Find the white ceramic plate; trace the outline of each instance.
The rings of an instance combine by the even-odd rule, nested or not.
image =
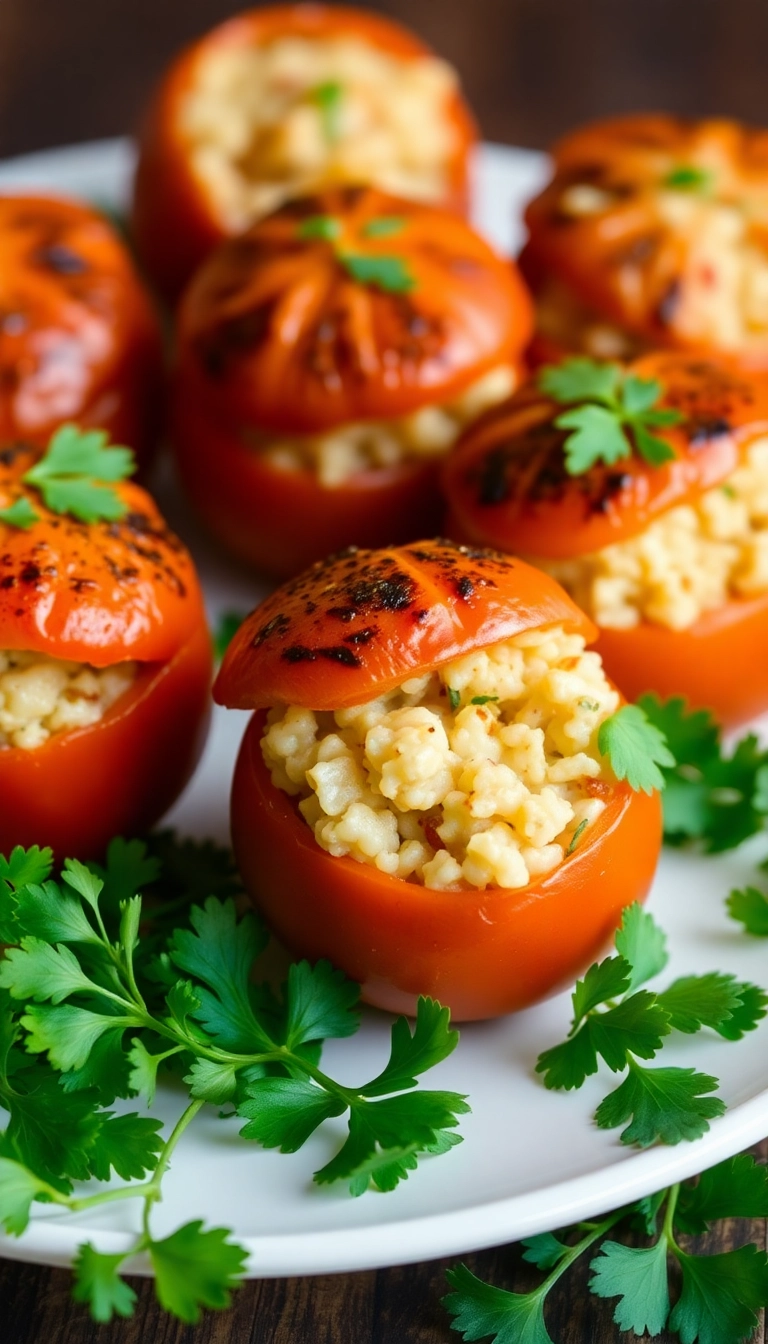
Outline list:
[[[729,1109],[698,1142],[638,1152],[621,1146],[616,1132],[600,1132],[590,1118],[612,1077],[602,1073],[574,1094],[549,1094],[532,1072],[538,1052],[562,1039],[569,1023],[570,996],[563,996],[508,1020],[465,1027],[456,1053],[430,1074],[426,1085],[468,1093],[473,1111],[460,1125],[465,1142],[444,1156],[425,1162],[394,1193],[351,1199],[345,1190],[314,1187],[311,1173],[330,1158],[343,1132],[342,1123],[329,1120],[296,1156],[268,1152],[237,1138],[238,1122],[219,1120],[212,1107],[201,1115],[179,1147],[154,1224],[161,1236],[192,1217],[230,1227],[250,1252],[249,1274],[260,1277],[356,1270],[422,1260],[500,1243],[598,1214],[691,1175],[768,1134],[768,1022],[736,1045],[711,1037],[678,1038],[664,1048],[664,1062],[695,1067],[718,1076]],[[719,968],[765,984],[768,980],[768,944],[745,937],[725,915],[723,900],[730,887],[750,880],[760,848],[743,847],[736,855],[707,859],[666,853],[649,904],[668,934],[672,956],[667,976]],[[113,207],[125,204],[132,154],[127,142],[111,141],[39,154],[0,165],[0,188],[33,188],[86,196]],[[138,1227],[138,1200],[72,1217],[44,1209],[21,1240],[0,1237],[1,1255],[52,1264],[68,1263],[80,1242],[90,1238],[104,1251],[124,1251]],[[520,205],[543,180],[542,157],[525,151],[486,147],[478,159],[476,221],[500,248],[518,245]],[[169,820],[184,832],[226,840],[229,779],[244,720],[237,712],[216,711],[211,739],[198,774]],[[196,553],[204,577],[211,615],[252,607],[265,591],[218,558],[174,499],[170,482],[159,482],[165,511]],[[389,1018],[370,1012],[355,1039],[328,1044],[324,1058],[331,1073],[350,1083],[373,1075],[388,1055]],[[168,1089],[158,1098],[158,1114],[171,1123],[181,1109],[182,1097]]]

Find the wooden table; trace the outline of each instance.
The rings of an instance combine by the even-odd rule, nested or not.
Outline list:
[[[542,146],[571,124],[616,111],[656,107],[691,114],[720,113],[768,123],[764,57],[768,46],[768,5],[759,0],[473,0],[388,0],[370,6],[407,21],[459,66],[487,139]],[[266,1344],[447,1344],[458,1340],[441,1305],[448,1261],[373,1272],[245,1284],[228,1314],[210,1314],[198,1328],[188,1328],[163,1316],[155,1306],[151,1283],[138,1280],[139,1304],[134,1320],[97,1328],[71,1299],[69,1275],[63,1271],[0,1261],[0,1344]],[[84,0],[62,5],[60,0],[4,0],[0,8],[0,155],[128,131],[136,124],[150,85],[176,47],[228,13],[230,7],[217,0]],[[568,1275],[551,1297],[546,1317],[554,1344],[612,1344],[624,1338],[612,1321],[613,1305],[588,1296],[586,1262]],[[518,1247],[505,1247],[463,1257],[475,1274],[518,1292],[534,1286],[538,1276],[521,1261]],[[765,1224],[724,1224],[717,1245],[710,1237],[707,1249],[722,1250],[750,1239],[766,1247]],[[656,1344],[672,1344],[666,1334]]]

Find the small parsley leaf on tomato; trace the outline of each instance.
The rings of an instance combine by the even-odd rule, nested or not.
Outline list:
[[[85,523],[119,520],[127,513],[127,506],[110,484],[129,478],[136,467],[132,451],[125,447],[109,445],[108,433],[102,430],[83,430],[73,424],[65,424],[54,433],[45,453],[23,476],[23,481],[39,490],[45,504],[54,513],[70,515]]]
[[[369,238],[386,237],[391,237],[401,232],[405,226],[405,220],[400,216],[378,216],[368,221],[362,228],[362,235]]]
[[[29,499],[25,496],[19,496],[12,505],[0,510],[0,521],[6,525],[23,530],[29,529],[35,522],[39,521],[40,516],[35,510]]]
[[[693,164],[680,164],[672,168],[662,180],[662,186],[668,189],[703,193],[711,189],[714,181],[712,171]]]
[[[340,249],[337,253],[339,262],[348,275],[359,284],[379,289],[387,293],[407,293],[415,287],[416,281],[405,259],[397,254],[358,253]]]
[[[598,748],[603,756],[607,757],[617,779],[627,781],[633,790],[648,793],[664,788],[665,779],[660,768],[675,765],[675,758],[670,750],[663,732],[649,720],[643,709],[638,705],[624,705],[601,724],[598,733]]]
[[[601,362],[579,356],[542,369],[537,376],[538,385],[544,393],[568,408],[557,416],[554,422],[557,428],[570,431],[564,442],[565,469],[572,475],[583,474],[599,463],[611,466],[635,453],[654,467],[674,458],[674,452],[666,441],[652,431],[681,423],[684,417],[677,409],[658,405],[665,389],[659,380],[641,378],[624,372],[618,364]]]
[[[340,138],[341,132],[341,116],[344,100],[344,88],[340,81],[334,80],[327,80],[314,87],[311,91],[310,97],[319,110],[323,134],[326,143],[332,146],[336,144]]]

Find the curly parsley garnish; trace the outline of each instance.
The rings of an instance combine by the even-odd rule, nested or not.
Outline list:
[[[128,478],[136,468],[133,452],[127,447],[110,445],[107,432],[99,429],[84,430],[68,422],[54,433],[44,454],[21,478],[23,483],[34,487],[39,493],[46,507],[55,514],[71,516],[83,522],[114,521],[123,517],[129,508],[110,485]],[[0,512],[0,520],[7,525],[26,530],[40,519],[28,497],[22,497]]]
[[[341,222],[333,216],[327,215],[309,216],[298,225],[297,236],[304,240],[320,240],[335,244],[333,251],[339,264],[353,280],[360,284],[376,288],[389,293],[407,293],[415,287],[416,282],[405,258],[396,254],[362,253],[337,245],[342,233]],[[369,238],[388,237],[398,233],[405,227],[405,220],[395,216],[382,216],[369,220],[361,230],[361,236]]]
[[[679,410],[657,405],[665,390],[657,379],[642,379],[624,372],[618,364],[598,362],[584,357],[573,357],[559,365],[543,367],[538,376],[538,385],[545,394],[569,408],[554,420],[555,427],[571,431],[564,443],[565,465],[570,475],[580,475],[600,463],[611,465],[628,458],[635,452],[653,467],[675,458],[674,453],[667,442],[651,431],[681,423],[684,417]]]

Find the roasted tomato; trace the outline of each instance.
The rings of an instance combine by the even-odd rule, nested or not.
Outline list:
[[[43,448],[56,428],[67,421],[105,429],[113,441],[132,447],[141,466],[149,462],[158,429],[162,380],[161,340],[152,307],[126,249],[104,217],[84,204],[50,198],[0,196],[0,442],[20,441]]]
[[[177,294],[210,250],[289,198],[333,184],[365,181],[406,196],[466,212],[468,205],[468,160],[477,132],[453,71],[412,34],[386,18],[350,8],[301,3],[249,11],[217,27],[179,56],[166,74],[147,117],[141,143],[134,204],[134,230],[140,254],[159,288],[170,297]]]
[[[660,405],[680,412],[680,423],[659,430],[674,456],[654,467],[636,453],[609,466],[601,464],[580,475],[568,475],[563,448],[567,432],[553,423],[566,407],[556,404],[533,383],[471,427],[445,465],[442,482],[450,511],[445,530],[459,539],[525,555],[557,577],[601,629],[597,647],[609,673],[629,698],[651,689],[662,695],[685,694],[694,705],[710,707],[725,724],[736,724],[768,708],[768,390],[762,377],[748,375],[717,359],[667,352],[644,356],[630,365],[626,376],[657,382],[662,392]]]
[[[34,459],[33,451],[18,447],[0,453],[0,508],[5,509],[27,493],[39,518],[27,530],[0,523],[0,853],[18,845],[51,845],[59,856],[98,857],[112,836],[139,834],[159,819],[187,783],[202,748],[208,717],[211,654],[201,595],[190,555],[167,527],[149,495],[132,483],[116,486],[128,510],[120,521],[86,524],[49,512],[19,478]]]
[[[181,305],[172,417],[175,448],[182,481],[197,510],[224,547],[259,569],[283,577],[345,544],[379,545],[410,538],[437,524],[436,464],[469,419],[508,393],[516,380],[516,361],[531,328],[530,302],[516,272],[457,216],[364,188],[345,188],[289,203],[240,238],[223,244],[198,272]]]
[[[362,984],[365,1001],[393,1011],[413,1012],[419,994],[435,995],[463,1020],[519,1010],[570,981],[600,952],[629,902],[645,898],[660,846],[660,802],[617,782],[595,747],[597,727],[621,702],[594,655],[583,650],[595,627],[552,579],[520,561],[443,542],[424,542],[378,552],[350,551],[318,565],[273,594],[241,627],[225,658],[213,695],[228,706],[255,709],[238,757],[232,795],[233,844],[246,887],[272,927],[294,954],[330,959]]]
[[[685,121],[665,115],[637,115],[596,123],[576,131],[554,146],[554,178],[525,212],[530,236],[523,260],[524,272],[537,293],[539,358],[551,358],[555,348],[584,351],[597,357],[628,357],[650,347],[670,346],[690,351],[730,353],[752,368],[768,368],[768,133],[725,120]]]

